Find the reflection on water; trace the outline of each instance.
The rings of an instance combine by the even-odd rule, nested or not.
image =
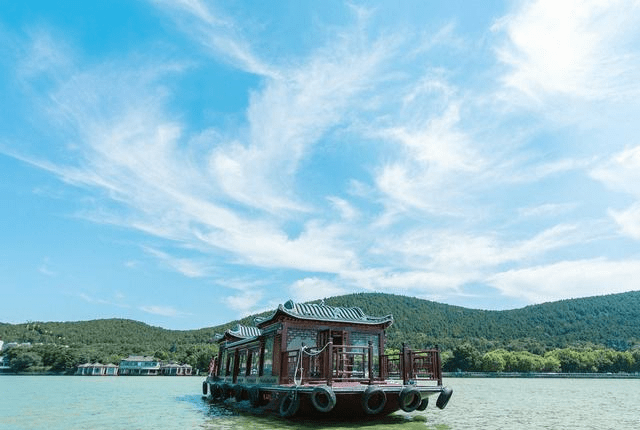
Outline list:
[[[327,420],[297,418],[285,419],[271,413],[258,413],[238,412],[224,404],[210,402],[198,395],[198,399],[193,403],[199,403],[198,408],[208,417],[202,428],[211,430],[242,429],[270,430],[275,429],[330,429],[334,430],[359,429],[376,430],[396,428],[406,430],[447,430],[451,428],[446,425],[429,426],[426,416],[419,414],[406,414],[400,413],[373,419],[360,419],[335,421]],[[195,400],[191,395],[180,400],[191,402]]]

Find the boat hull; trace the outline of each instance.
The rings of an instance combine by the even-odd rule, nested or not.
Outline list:
[[[325,385],[253,385],[233,384],[219,380],[207,379],[205,393],[210,400],[223,403],[229,407],[251,413],[273,413],[285,418],[297,416],[328,418],[332,419],[373,418],[385,416],[400,410],[407,412],[424,410],[427,406],[429,397],[437,395],[439,407],[444,408],[451,394],[451,389],[438,385],[429,385],[403,384],[397,381],[375,384],[337,383],[329,387]]]

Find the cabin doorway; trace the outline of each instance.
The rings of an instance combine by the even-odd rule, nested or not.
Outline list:
[[[344,345],[344,337],[342,333],[343,332],[333,332],[332,334],[331,332],[331,337],[333,345]]]
[[[334,347],[339,346],[348,345],[348,332],[339,330],[326,330],[318,332],[317,348],[320,349],[326,346],[329,341],[331,341]]]
[[[333,346],[331,352],[332,357],[330,358],[331,368],[329,368],[329,363],[324,361],[329,358],[324,355],[320,356],[319,369],[323,369],[322,373],[323,377],[327,377],[330,371],[332,374],[332,378],[345,378],[347,375],[350,361],[347,353],[349,341],[349,333],[342,330],[325,330],[318,333],[317,349],[324,348],[330,340]]]

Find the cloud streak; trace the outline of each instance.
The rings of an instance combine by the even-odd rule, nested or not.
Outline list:
[[[637,263],[633,254],[622,252],[616,258],[597,255],[592,243],[613,247],[614,240],[640,239],[637,142],[620,139],[608,145],[611,126],[588,125],[608,138],[555,118],[555,112],[568,119],[576,105],[595,116],[594,103],[615,107],[637,95],[638,49],[631,45],[640,13],[636,4],[586,2],[583,7],[539,1],[516,6],[507,16],[495,17],[482,42],[473,41],[447,19],[426,30],[416,21],[405,31],[372,11],[352,7],[341,25],[315,24],[323,30],[302,50],[277,56],[255,36],[269,34],[269,22],[243,22],[221,6],[194,0],[150,2],[165,14],[166,25],[187,35],[189,49],[177,56],[154,48],[91,59],[51,30],[32,31],[21,47],[13,72],[30,99],[36,121],[46,125],[33,141],[47,137],[47,148],[4,137],[1,152],[53,175],[83,193],[87,202],[75,216],[100,224],[118,225],[144,234],[138,249],[157,260],[160,267],[215,286],[227,306],[241,316],[262,308],[283,293],[304,301],[354,291],[390,291],[430,297],[460,297],[472,283],[495,288],[505,297],[533,301],[635,288],[616,274],[635,274]],[[242,89],[248,98],[230,125],[222,121],[192,121],[181,104],[180,82],[194,76],[203,64],[255,78]],[[186,315],[170,306],[139,306],[142,312],[171,317]],[[586,273],[593,275],[582,291],[578,287]],[[617,285],[603,282],[610,272]],[[464,65],[449,56],[470,58]],[[373,22],[384,22],[387,27],[373,29]],[[611,195],[628,197],[622,204]],[[455,46],[455,55],[444,52]]]

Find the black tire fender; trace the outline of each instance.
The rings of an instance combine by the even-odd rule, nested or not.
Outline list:
[[[224,383],[222,386],[222,400],[227,400],[230,396],[233,390],[233,386],[232,385],[228,383]]]
[[[232,388],[230,384],[226,383],[225,383],[221,385],[221,400],[226,400],[229,396]]]
[[[207,395],[208,387],[208,385],[206,381],[204,381],[202,385],[202,393],[205,397]]]
[[[222,399],[224,391],[222,386],[220,384],[216,383],[212,385],[211,384],[210,389],[211,395],[213,400],[217,401]]]
[[[448,387],[444,387],[439,396],[436,402],[436,406],[441,409],[444,409],[449,401],[453,393],[452,389]]]
[[[300,398],[297,392],[291,391],[284,395],[280,402],[279,408],[279,412],[281,417],[291,417],[297,413],[300,405]]]
[[[237,402],[240,402],[242,399],[244,390],[244,386],[240,384],[236,384],[233,389],[235,398]]]
[[[402,410],[406,412],[412,412],[416,410],[421,404],[422,400],[421,395],[418,389],[412,386],[405,386],[400,393],[399,398],[399,403]]]
[[[259,386],[256,385],[252,386],[248,389],[249,396],[249,400],[252,407],[256,407],[259,405],[260,401],[260,390]]]
[[[374,415],[380,413],[384,408],[386,404],[387,400],[386,393],[379,387],[368,387],[363,394],[361,404],[362,402],[362,407],[365,412],[370,415]],[[372,405],[371,400],[375,400]]]
[[[427,410],[426,409],[428,405],[429,399],[427,398],[423,398],[425,399],[422,399],[421,403],[417,408],[416,410],[421,411]]]
[[[331,411],[335,407],[336,403],[336,396],[333,390],[326,386],[317,386],[312,392],[310,396],[311,402],[316,410],[325,413]]]

